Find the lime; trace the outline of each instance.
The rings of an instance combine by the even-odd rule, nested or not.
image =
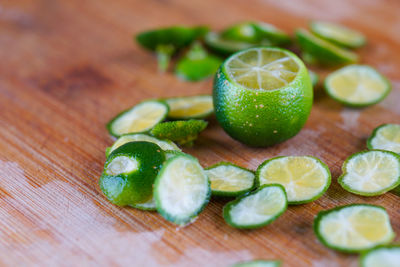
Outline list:
[[[247,169],[240,167],[229,162],[221,162],[204,169],[211,183],[212,195],[221,196],[236,196],[240,195],[249,191],[253,188],[255,179],[255,174],[251,171]]]
[[[209,115],[213,113],[213,103],[212,96],[208,95],[199,95],[197,96],[178,97],[165,99],[165,101],[169,107],[168,119],[199,119],[208,117]]]
[[[318,21],[310,22],[310,27],[312,32],[322,38],[332,42],[338,45],[345,46],[351,48],[356,48],[364,45],[366,41],[364,35],[359,32],[341,25],[336,24],[334,23]]]
[[[208,54],[206,50],[202,47],[200,43],[195,43],[192,47],[177,63],[175,70],[176,75],[184,80],[191,81],[197,81],[205,79],[215,74],[222,61],[221,59],[215,56]]]
[[[290,36],[288,35],[283,31],[268,23],[260,22],[254,22],[253,24],[256,31],[260,39],[264,40],[268,40],[272,45],[276,46],[280,46],[290,44],[291,40]]]
[[[198,134],[206,128],[209,123],[203,120],[196,120],[192,119],[185,121],[172,121],[160,123],[155,126],[151,131],[151,134],[158,138],[171,140],[176,142],[180,145],[186,145],[191,146],[198,136]]]
[[[386,150],[394,152],[400,155],[400,124],[384,124],[374,129],[372,134],[367,141],[367,145],[369,149],[375,149]]]
[[[203,209],[208,202],[211,194],[208,178],[203,169],[198,162],[196,158],[186,154],[181,154],[170,158],[164,163],[162,168],[156,179],[154,186],[154,195],[158,212],[167,220],[179,225],[184,225],[193,221],[196,217]]]
[[[316,200],[325,193],[329,186],[331,181],[331,175],[328,166],[318,159],[310,156],[290,156],[286,157],[278,157],[267,160],[260,165],[257,170],[258,185],[271,184],[280,184],[285,188],[288,198],[289,204],[301,204],[310,202]]]
[[[228,40],[251,43],[255,43],[259,41],[258,33],[255,28],[253,23],[249,22],[242,22],[237,24],[236,24],[229,27],[221,32],[221,37]]]
[[[240,262],[233,265],[231,266],[234,267],[277,267],[281,266],[281,262],[276,260],[251,260],[253,261]]]
[[[326,92],[335,100],[347,106],[354,107],[363,107],[378,103],[384,99],[389,93],[391,89],[390,82],[383,76],[370,66],[362,65],[351,65],[342,68],[328,75],[324,83]]]
[[[148,211],[156,211],[156,206],[154,198],[152,197],[151,199],[146,202],[142,203],[135,204],[131,205],[130,206],[137,209]]]
[[[243,229],[250,229],[259,228],[269,224],[275,220],[281,215],[282,215],[287,208],[287,197],[284,188],[280,185],[274,184],[276,185],[266,185],[262,186],[255,191],[244,195],[226,204],[223,209],[223,215],[226,222],[233,227]]]
[[[153,183],[162,164],[165,158],[164,153],[159,146],[153,143],[140,141],[142,142],[130,142],[123,145],[116,149],[109,155],[104,166],[104,170],[99,182],[102,191],[109,201],[118,206],[134,205],[140,203],[144,203],[150,200],[152,196],[152,189]]]
[[[374,196],[383,194],[392,189],[400,185],[400,156],[390,151],[376,150],[369,151],[365,151],[354,154],[345,161],[342,168],[343,174],[338,179],[339,184],[346,190],[357,195],[368,196]]]
[[[219,54],[224,55],[229,55],[236,52],[253,47],[259,45],[257,44],[240,41],[236,41],[223,38],[220,34],[214,32],[210,32],[205,35],[204,39],[205,43],[210,49]]]
[[[129,142],[140,141],[144,141],[154,143],[158,145],[161,149],[165,151],[168,150],[175,150],[180,151],[176,144],[169,140],[161,140],[146,134],[124,134],[116,140],[112,146],[106,149],[106,157],[114,150],[119,147]]]
[[[304,29],[299,29],[296,33],[297,39],[300,46],[303,54],[303,58],[307,61],[312,64],[331,65],[337,65],[353,63],[357,62],[358,58],[357,54],[335,45],[311,33]]]
[[[314,221],[314,231],[321,243],[330,248],[344,252],[354,253],[364,251],[375,247],[379,245],[386,244],[392,241],[395,235],[391,226],[389,217],[386,211],[383,207],[366,204],[353,204],[334,208],[333,209],[319,212]]]
[[[287,50],[276,48],[259,47],[242,51],[231,56],[222,64],[215,77],[213,94],[214,104],[217,119],[226,132],[233,138],[251,146],[269,146],[291,138],[299,132],[307,120],[312,106],[313,92],[307,69],[299,58]]]
[[[400,245],[387,245],[385,246],[380,246],[364,253],[362,255],[360,259],[360,266],[363,267],[398,267],[400,260]]]
[[[154,126],[163,120],[167,115],[169,108],[164,102],[155,100],[149,100],[140,103],[129,109],[124,111],[111,120],[107,125],[107,128],[110,134],[116,137],[129,133],[134,133],[143,132],[151,130]]]

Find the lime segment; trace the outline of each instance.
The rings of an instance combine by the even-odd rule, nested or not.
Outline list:
[[[345,161],[343,165],[343,175],[339,177],[338,181],[344,189],[355,194],[366,196],[373,196],[380,195],[396,187],[400,184],[400,156],[392,152],[386,151],[372,150],[374,151],[366,151],[354,154]]]
[[[290,156],[288,157],[278,157],[266,161],[259,166],[257,171],[258,181],[260,185],[269,184],[280,184],[285,188],[288,198],[289,204],[300,204],[310,202],[320,197],[329,187],[331,180],[331,175],[328,167],[318,159],[310,156]]]
[[[362,255],[360,262],[361,267],[395,267],[399,266],[400,260],[400,246],[396,245],[389,245],[385,246],[381,246],[369,251],[366,253]]]
[[[373,132],[370,138],[368,139],[367,144],[369,149],[378,149],[390,151],[400,154],[400,124],[385,124],[376,128]]]
[[[287,209],[287,200],[284,188],[279,185],[265,185],[253,192],[228,203],[224,206],[223,215],[226,222],[232,227],[246,229],[258,228],[267,225],[279,217]]]
[[[237,196],[244,193],[249,191],[253,188],[255,177],[254,173],[251,171],[246,169],[227,162],[221,162],[207,168],[205,171],[210,180],[212,193],[213,195],[224,196]]]
[[[370,66],[362,65],[352,65],[340,69],[328,75],[325,81],[325,88],[327,92],[332,98],[345,105],[353,107],[362,107],[371,105],[381,101],[387,96],[391,89],[391,86],[388,80]]]
[[[141,103],[135,106],[130,109],[123,112],[116,117],[107,124],[107,127],[111,135],[118,137],[124,134],[131,133],[135,133],[147,131],[154,127],[158,123],[162,121],[166,116],[168,112],[168,106],[164,103],[160,101],[150,100]]]
[[[189,119],[204,118],[208,116],[213,113],[213,101],[211,95],[201,95],[197,96],[179,97],[173,98],[169,98],[165,100],[168,105],[170,109],[168,114],[168,118],[173,119]]]
[[[314,231],[321,242],[328,247],[345,252],[358,252],[370,249],[376,246],[389,243],[395,236],[390,223],[389,217],[385,209],[379,206],[364,204],[352,204],[335,208],[330,210],[319,212],[314,221]]]

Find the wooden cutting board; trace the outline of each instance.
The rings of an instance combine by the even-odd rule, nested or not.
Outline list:
[[[80,0],[59,1],[45,0],[4,0],[0,5],[0,265],[78,266],[228,266],[238,261],[258,258],[267,259],[282,259],[285,266],[357,266],[357,256],[337,253],[322,246],[316,239],[311,226],[317,211],[348,203],[373,203],[387,207],[395,231],[400,234],[400,198],[391,193],[376,197],[358,197],[343,190],[336,182],[343,160],[351,154],[366,148],[366,140],[373,128],[383,123],[400,123],[400,1],[345,1],[286,1],[264,0],[243,1],[235,0],[214,1],[208,0],[178,1],[166,0],[130,1]],[[321,19],[339,22],[364,32],[368,39],[368,45],[359,50],[363,63],[373,65],[393,82],[393,91],[383,102],[370,108],[355,110],[345,108],[327,97],[320,88],[316,88],[314,108],[304,129],[293,139],[270,148],[258,149],[249,148],[229,138],[213,119],[194,147],[183,151],[197,156],[204,167],[224,159],[254,170],[263,160],[280,155],[312,155],[320,158],[329,165],[333,176],[332,185],[323,197],[310,204],[289,207],[288,211],[274,223],[259,230],[243,231],[231,228],[224,222],[221,213],[225,201],[213,199],[195,223],[182,229],[166,221],[155,212],[145,212],[129,208],[121,208],[111,205],[100,192],[97,182],[105,160],[104,151],[113,141],[105,130],[105,123],[120,111],[146,98],[211,93],[211,80],[197,83],[182,82],[171,73],[157,74],[155,57],[132,42],[133,33],[156,27],[175,24],[207,24],[217,30],[237,21],[256,20],[270,22],[291,33],[298,27],[305,27],[310,19]],[[323,76],[330,70],[315,69]]]

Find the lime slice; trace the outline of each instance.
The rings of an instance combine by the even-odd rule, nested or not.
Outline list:
[[[168,112],[168,106],[164,102],[155,100],[148,100],[140,103],[129,109],[124,111],[118,115],[107,124],[107,128],[111,135],[118,137],[124,134],[130,133],[134,133],[143,132],[151,130],[154,126],[163,120],[166,116]]]
[[[214,103],[217,120],[230,136],[239,141],[251,146],[270,146],[288,139],[297,134],[303,126],[309,115],[312,103],[313,91],[307,69],[299,58],[287,50],[276,48],[259,47],[250,49],[234,54],[222,64],[214,80]]]
[[[220,35],[223,38],[229,40],[251,43],[255,43],[259,41],[258,34],[258,33],[255,28],[253,23],[249,22],[240,22],[242,23],[235,24],[222,31]]]
[[[372,134],[367,141],[367,145],[369,149],[377,149],[391,151],[400,154],[400,124],[384,124],[374,129]]]
[[[388,245],[386,246],[380,246],[365,253],[361,256],[360,263],[360,267],[398,267],[400,262],[400,245]]]
[[[255,174],[251,171],[228,162],[220,162],[205,169],[206,174],[210,180],[211,184],[212,195],[221,196],[237,196],[249,191],[253,188],[255,179]]]
[[[277,157],[264,162],[257,168],[257,177],[259,185],[270,184],[280,184],[285,188],[287,195],[289,204],[301,204],[310,202],[316,200],[325,193],[329,186],[331,181],[331,175],[328,166],[318,159],[310,156],[289,156],[287,157]]]
[[[281,266],[281,262],[280,261],[272,260],[254,260],[252,261],[242,262],[234,264],[232,267],[277,267]]]
[[[196,120],[192,119],[185,121],[174,121],[159,123],[151,130],[151,134],[158,138],[163,139],[168,139],[176,142],[180,145],[186,145],[191,146],[198,136],[198,134],[206,128],[209,123],[203,120]]]
[[[208,178],[203,169],[195,158],[186,154],[172,157],[165,162],[154,184],[154,195],[158,212],[167,220],[179,225],[184,225],[192,222],[203,209],[208,202],[211,194]]]
[[[288,35],[283,31],[271,24],[262,22],[256,22],[254,23],[253,24],[255,29],[257,33],[261,39],[266,39],[276,46],[286,45],[290,43],[291,39],[289,35]]]
[[[180,151],[176,144],[169,140],[161,140],[146,134],[125,134],[120,137],[116,140],[112,146],[106,149],[106,158],[113,151],[117,148],[129,142],[142,141],[144,141],[154,143],[158,145],[162,150],[175,150]]]
[[[174,150],[167,150],[165,151],[164,151],[166,159],[168,159],[178,155],[186,155],[186,154],[180,151]]]
[[[319,80],[319,75],[314,72],[315,71],[309,70],[308,69],[309,74],[312,84],[312,85],[314,88],[317,84]]]
[[[379,206],[364,204],[351,204],[353,205],[342,206],[329,210],[319,212],[314,221],[314,231],[319,240],[326,246],[333,249],[345,252],[360,252],[384,244],[391,242],[395,235],[391,226],[389,217],[385,209]]]
[[[354,107],[363,107],[378,103],[388,95],[391,89],[390,82],[383,76],[370,66],[362,65],[351,65],[340,69],[328,75],[325,81],[325,90],[335,100],[347,106]]]
[[[364,196],[374,196],[383,194],[392,189],[400,185],[400,156],[390,151],[377,150],[365,151],[354,154],[345,161],[342,168],[343,174],[337,180],[344,189],[352,193]]]
[[[364,45],[366,41],[364,35],[357,31],[348,28],[344,26],[327,22],[315,21],[310,23],[310,27],[312,32],[320,37],[339,45],[345,46],[351,48],[356,48]]]
[[[265,185],[253,192],[244,195],[226,204],[223,209],[223,215],[226,222],[233,227],[243,229],[250,229],[259,228],[269,224],[275,220],[281,215],[282,215],[287,208],[287,200],[284,188],[280,185],[274,184],[276,185]]]
[[[197,96],[192,96],[171,98],[165,99],[166,103],[168,104],[169,108],[168,119],[198,119],[205,118],[212,114],[214,109],[213,106],[213,101],[212,96],[208,95],[199,95]]]
[[[156,211],[156,206],[154,198],[152,197],[151,199],[144,203],[140,203],[131,205],[130,206],[137,209],[148,211]]]
[[[120,206],[133,205],[146,202],[150,200],[152,196],[152,189],[153,183],[165,158],[164,153],[158,145],[148,142],[129,142],[114,150],[107,159],[105,164],[103,173],[99,181],[100,187],[105,196],[114,204]]]
[[[358,61],[358,56],[354,53],[343,48],[337,46],[311,33],[304,29],[299,29],[296,33],[297,39],[303,53],[303,58],[312,64],[333,65],[338,65],[345,64],[354,63]]]
[[[213,32],[209,32],[209,33],[205,35],[204,40],[206,45],[212,50],[217,53],[224,55],[229,55],[236,52],[256,46],[258,45],[256,44],[247,42],[231,40],[223,38],[220,34]]]

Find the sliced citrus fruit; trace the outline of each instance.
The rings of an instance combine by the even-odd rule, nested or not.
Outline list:
[[[329,186],[331,181],[331,175],[328,166],[318,159],[310,156],[289,156],[287,157],[277,157],[264,162],[257,168],[257,177],[259,185],[270,184],[280,184],[285,188],[287,195],[289,204],[301,204],[310,202],[316,200],[325,193]]]
[[[277,267],[281,266],[281,262],[276,260],[251,260],[253,261],[240,262],[233,265],[231,266],[234,267]]]
[[[400,155],[400,124],[384,124],[376,128],[375,128],[372,134],[367,141],[367,145],[369,149],[375,149],[386,150],[394,152]]]
[[[221,32],[221,37],[228,40],[251,43],[255,43],[259,41],[259,38],[258,33],[255,28],[253,23],[249,22],[240,22],[242,23],[235,24],[227,28]]]
[[[309,61],[307,62],[313,64],[332,65],[337,65],[353,63],[357,62],[358,58],[357,54],[335,45],[311,33],[304,29],[299,29],[296,33],[297,39],[302,51],[304,60]]]
[[[345,161],[342,168],[343,174],[337,180],[344,189],[355,194],[366,196],[373,196],[380,195],[400,185],[400,156],[393,152],[380,150],[373,150],[369,151],[365,151],[354,154]]]
[[[275,184],[267,185],[262,186],[255,191],[244,195],[226,204],[223,209],[223,215],[226,222],[231,226],[236,228],[247,229],[259,228],[269,224],[283,214],[287,207],[287,197],[284,189],[281,185]]]
[[[104,194],[113,204],[121,206],[132,205],[148,202],[152,196],[152,186],[160,168],[165,159],[164,153],[159,146],[153,143],[140,141],[142,142],[130,142],[123,145],[113,151],[106,160],[103,173],[99,181],[101,190]]]
[[[212,114],[214,109],[213,108],[213,103],[212,96],[208,95],[200,95],[196,96],[178,97],[165,99],[166,103],[168,104],[169,108],[168,118],[173,119],[196,119],[205,118]]]
[[[209,32],[209,33],[205,35],[204,40],[207,46],[213,51],[222,55],[229,55],[236,52],[256,46],[257,46],[257,44],[241,41],[237,41],[229,39],[223,38],[220,34],[213,32]]]
[[[156,211],[156,206],[154,198],[152,197],[151,199],[144,203],[140,203],[131,205],[130,206],[137,209],[148,211]]]
[[[319,240],[326,246],[333,249],[345,252],[359,252],[367,250],[377,246],[391,242],[395,235],[391,226],[389,217],[386,211],[383,207],[366,204],[351,204],[353,205],[341,206],[328,210],[319,212],[314,221],[314,231]]]
[[[276,48],[259,47],[242,51],[231,56],[222,64],[215,78],[213,94],[214,98],[214,104],[217,120],[228,134],[235,139],[251,146],[269,146],[283,141],[297,134],[303,126],[309,115],[313,97],[313,92],[308,72],[302,61],[295,55],[287,50]]]
[[[120,137],[116,140],[112,146],[106,149],[106,158],[113,151],[117,148],[129,142],[142,141],[151,142],[157,144],[163,150],[175,150],[180,151],[179,147],[176,144],[169,140],[161,140],[149,135],[145,134],[125,134]]]
[[[158,212],[167,220],[179,225],[184,225],[192,222],[203,209],[208,202],[211,194],[208,178],[203,169],[198,162],[196,158],[186,154],[181,154],[168,159],[164,164],[154,184],[154,195]]]
[[[131,133],[135,133],[148,131],[152,129],[155,125],[163,120],[167,115],[168,111],[168,107],[164,102],[155,100],[149,100],[140,103],[129,109],[124,111],[118,115],[107,124],[107,128],[111,135],[118,137],[124,134]]]
[[[364,253],[363,254],[360,259],[360,266],[363,267],[398,267],[400,262],[400,245],[387,245],[385,246],[380,246]]]
[[[390,82],[383,76],[370,66],[362,65],[350,65],[336,71],[327,76],[324,83],[326,92],[335,100],[347,106],[354,107],[363,107],[378,103],[388,95],[391,89]]]
[[[212,195],[221,196],[237,196],[249,191],[253,188],[255,179],[255,174],[251,171],[228,162],[220,162],[205,169],[206,174],[210,180],[211,184]]]
[[[365,44],[366,40],[363,34],[357,31],[344,26],[333,23],[327,22],[318,21],[314,21],[310,23],[310,27],[312,32],[320,37],[339,45],[345,46],[350,48],[354,48],[362,46]]]
[[[283,31],[271,24],[262,22],[254,22],[253,24],[256,31],[260,39],[264,39],[268,40],[272,44],[276,46],[286,45],[290,43],[292,41],[291,40],[290,36]]]

